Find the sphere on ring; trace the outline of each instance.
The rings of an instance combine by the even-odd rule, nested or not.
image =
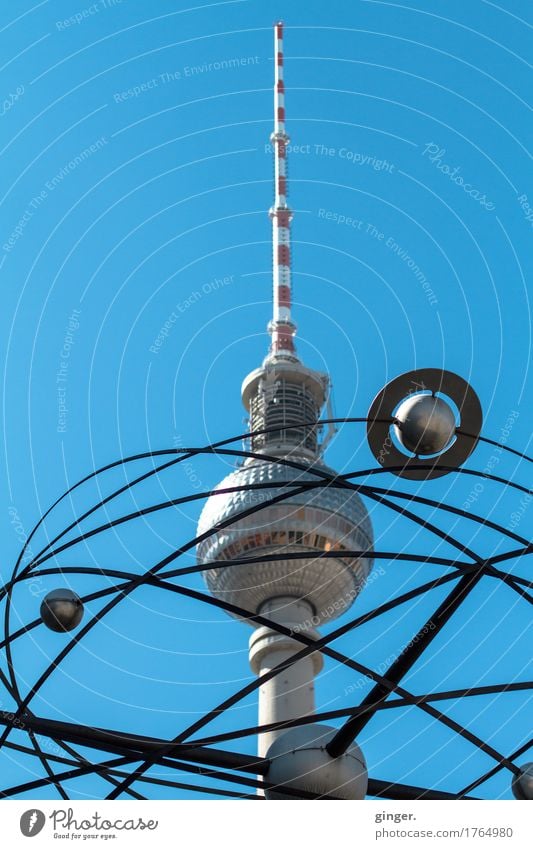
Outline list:
[[[520,766],[520,774],[513,777],[512,787],[512,791],[516,799],[521,800],[533,800],[533,761]]]
[[[429,455],[438,453],[444,450],[451,442],[455,433],[456,425],[455,415],[449,404],[439,397],[427,394],[410,396],[402,402],[395,416],[397,423],[394,427],[397,438],[407,450],[418,455]]]
[[[61,588],[49,592],[42,601],[40,609],[40,615],[43,622],[50,630],[57,632],[67,632],[72,630],[78,626],[82,619],[84,611],[83,603],[77,594],[68,588]]]

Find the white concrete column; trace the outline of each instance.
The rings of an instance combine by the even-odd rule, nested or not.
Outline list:
[[[314,678],[323,667],[323,658],[317,651],[273,677],[259,688],[259,714],[258,721],[260,725],[288,720],[315,713],[315,697]],[[303,648],[304,644],[263,626],[256,629],[250,638],[249,657],[251,669],[260,676],[291,657]],[[313,610],[307,602],[289,598],[278,598],[266,603],[261,609],[261,614],[294,631],[304,632],[315,640],[320,636],[312,627]],[[258,756],[264,757],[269,747],[284,729],[258,734]]]

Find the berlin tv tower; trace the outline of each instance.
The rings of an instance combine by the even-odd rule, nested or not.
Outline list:
[[[296,355],[294,341],[296,330],[291,314],[291,259],[290,228],[292,213],[287,201],[287,148],[289,141],[285,127],[285,95],[283,75],[283,23],[274,24],[274,130],[271,136],[275,168],[275,201],[269,212],[272,223],[273,253],[273,316],[267,328],[271,336],[270,350],[262,364],[243,380],[242,401],[249,414],[250,450],[260,458],[249,458],[215,488],[242,488],[237,492],[214,494],[207,501],[199,519],[198,536],[233,517],[233,524],[213,533],[198,545],[198,562],[205,563],[272,554],[308,553],[303,559],[279,559],[261,563],[229,565],[203,572],[208,587],[213,596],[318,639],[317,627],[347,611],[362,588],[372,566],[372,557],[320,558],[314,554],[326,551],[372,551],[373,529],[366,508],[356,492],[323,486],[292,496],[242,519],[238,516],[260,500],[266,503],[282,491],[279,486],[288,481],[299,483],[318,479],[314,472],[336,474],[321,458],[326,442],[319,443],[319,428],[308,423],[318,422],[330,388],[329,376],[306,367]],[[368,778],[364,758],[356,743],[338,758],[331,758],[324,749],[336,730],[327,726],[309,724],[286,731],[278,729],[259,734],[258,754],[273,761],[267,779],[280,788],[266,793],[269,798],[284,798],[282,786],[342,798],[364,798]],[[314,679],[324,664],[319,652],[307,656],[273,677],[259,689],[259,725],[279,723],[315,713]],[[267,627],[256,627],[249,641],[249,659],[253,672],[261,676],[299,651],[302,644]],[[275,461],[281,457],[305,465],[305,472]],[[273,488],[251,491],[244,487],[261,482],[271,483]]]

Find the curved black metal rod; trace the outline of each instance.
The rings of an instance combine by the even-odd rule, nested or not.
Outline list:
[[[342,483],[338,483],[307,481],[302,483],[288,481],[273,485],[267,482],[231,487],[203,492],[172,499],[131,512],[90,530],[37,558],[30,565],[32,570],[66,550],[94,536],[139,518],[167,509],[207,498],[213,495],[222,495],[244,491],[282,489],[296,489],[300,492],[330,486],[342,488]],[[256,513],[270,505],[270,500],[255,506]],[[289,498],[293,493],[289,492],[285,498]],[[240,517],[239,513],[235,521]],[[210,533],[216,533],[215,529]]]
[[[83,478],[68,489],[52,504],[39,520],[32,530],[22,549],[15,567],[14,574],[17,572],[25,552],[35,533],[46,518],[59,503],[81,485],[110,469],[142,459],[179,454],[176,459],[153,469],[144,475],[120,489],[90,510],[80,519],[76,520],[64,533],[76,526],[77,523],[116,496],[142,480],[199,453],[198,449],[166,449],[158,451],[145,452],[127,457],[103,466]],[[345,417],[327,419],[315,422],[308,422],[309,426],[319,426],[332,423],[366,423],[370,420],[366,417]],[[271,427],[259,431],[249,432],[214,443],[209,447],[214,448],[253,436],[270,433],[277,428]],[[498,446],[502,450],[507,451],[528,461],[533,462],[532,458],[507,446],[498,443],[485,437],[479,436],[479,441]],[[375,423],[393,423],[393,419],[375,419]],[[473,438],[472,434],[468,434],[459,430],[458,434]],[[297,425],[287,425],[287,430]],[[399,468],[393,468],[389,470],[398,472]],[[462,471],[458,469],[448,469],[452,471]],[[0,591],[0,599],[3,597]],[[382,469],[378,471],[388,471]]]
[[[127,484],[105,499],[69,526],[69,530],[101,506],[139,482],[169,467],[192,457],[199,453],[204,453],[228,444],[255,436],[270,433],[277,429],[276,426],[264,429],[246,433],[213,443],[201,449],[173,448],[139,453],[114,461],[103,466],[78,481],[57,498],[45,512],[31,531],[16,562],[15,571],[19,567],[25,552],[39,527],[57,505],[78,488],[88,481],[107,471],[139,460],[164,456],[177,455],[176,459],[151,470],[133,482]],[[314,426],[332,423],[367,423],[369,419],[358,417],[350,417],[346,418],[328,419],[319,422],[311,423],[310,426]],[[376,423],[392,422],[392,419],[374,419]],[[302,426],[303,425],[287,425],[285,429],[289,429]]]
[[[7,636],[4,642],[7,664],[12,687],[12,694],[17,703],[19,712],[24,709],[24,703],[20,695],[12,659],[12,640]],[[6,591],[7,598],[5,616],[5,633],[9,635],[9,621],[11,602],[11,588]],[[61,796],[65,796],[64,792],[60,784],[56,781],[56,786]],[[32,568],[32,564],[30,562],[22,574],[29,574]],[[0,748],[7,737],[8,731],[6,728],[6,733],[0,741]],[[48,771],[48,766],[43,759],[42,763],[44,768]],[[13,574],[16,576],[17,566],[16,566]],[[16,564],[20,563],[20,557]],[[28,540],[25,547],[28,545]]]
[[[188,791],[195,791],[212,795],[243,799],[264,800],[264,798],[256,794],[245,794],[220,788],[207,787],[202,785],[178,782],[153,776],[142,776],[136,780],[140,782],[157,786],[165,786]],[[35,749],[7,741],[4,746],[9,749],[27,755],[36,756]],[[112,783],[117,783],[112,776],[124,777],[129,774],[120,770],[109,769],[100,773],[101,777]],[[68,766],[78,766],[78,761],[49,753],[48,759],[53,762]],[[140,801],[148,801],[146,797],[134,791],[134,797]]]
[[[110,577],[122,577],[127,579],[124,583],[103,589],[81,597],[81,602],[86,603],[116,593],[129,586],[136,574],[114,570],[103,570],[91,567],[68,567],[64,569],[57,567],[57,569],[42,570],[46,574],[60,573],[71,574],[103,574]],[[457,579],[457,574],[447,574],[417,587],[389,601],[358,618],[357,624],[362,624],[418,596],[431,589]],[[21,628],[10,636],[11,643],[43,624],[39,617]],[[151,586],[169,591],[175,591],[175,584],[170,584],[162,580],[162,575],[148,579],[146,583]],[[476,568],[471,565],[457,566],[457,570],[461,575]],[[356,551],[342,553],[342,557],[360,556]],[[260,560],[241,560],[242,563],[261,562],[267,562],[267,556]],[[221,563],[219,568],[226,568],[231,565],[236,565],[232,562]],[[0,650],[4,647],[4,643],[0,641]],[[370,555],[361,552],[361,557]],[[282,554],[275,559],[283,559]],[[335,552],[326,552],[331,556]],[[304,557],[310,555],[302,553]],[[272,558],[268,558],[269,563]]]
[[[138,460],[173,455],[183,455],[158,468],[153,469],[137,481],[143,480],[176,463],[188,459],[198,453],[198,449],[176,448],[155,451],[143,452],[125,457],[104,465],[81,479],[69,488],[60,496],[56,499],[39,520],[30,533],[19,558],[19,563],[35,533],[45,519],[57,505],[75,490],[88,481],[105,472],[118,467]],[[523,453],[481,435],[476,437],[458,428],[457,433],[497,447],[502,450],[524,459],[529,462],[533,462],[533,458]],[[307,422],[302,426],[319,427],[328,424],[367,423],[371,420],[367,417],[339,417]],[[205,447],[214,448],[260,435],[267,434],[280,428],[276,426],[252,432],[248,431],[233,437],[213,443]],[[394,423],[394,418],[372,419],[376,423]],[[303,425],[285,425],[286,430]],[[117,495],[129,488],[128,484],[114,495]],[[400,471],[399,467],[389,471]],[[75,527],[76,521],[71,527]]]
[[[32,717],[29,721],[31,730],[54,739],[65,738],[83,745],[118,754],[128,754],[138,758],[148,746],[158,751],[164,742],[160,739],[131,736],[122,732],[95,729],[62,722],[53,722]],[[207,765],[228,767],[240,771],[265,774],[269,769],[266,761],[258,761],[256,757],[244,756],[216,749],[210,750],[206,748],[206,740],[199,745],[171,751],[168,756],[175,760],[199,761]],[[229,736],[240,737],[276,729],[292,727],[304,724],[311,724],[345,715],[351,710],[346,708],[341,710],[323,712],[313,716],[304,717],[283,723],[279,722],[247,729],[217,737],[215,741],[220,742],[220,738]],[[515,685],[504,684],[493,685],[465,690],[449,691],[427,696],[417,696],[416,699],[447,699],[520,689],[533,688],[533,682],[523,682]],[[6,746],[35,756],[34,750],[7,742]],[[383,708],[394,708],[408,704],[405,700],[397,699],[392,702],[386,703]],[[67,765],[76,766],[76,761],[50,755],[50,759]],[[7,724],[8,720],[0,715],[0,722]],[[443,794],[442,799],[446,796],[452,798],[458,794]],[[121,777],[127,777],[128,773],[121,773]],[[370,789],[368,795],[375,795]],[[110,775],[104,774],[109,781]],[[370,783],[379,785],[379,781]],[[26,715],[23,720],[28,723]],[[378,795],[384,795],[381,791]]]
[[[295,494],[300,494],[302,487],[290,488],[289,493],[274,497],[264,504],[254,505],[246,511],[242,511],[236,517],[232,517],[222,525],[222,527],[234,523],[239,518],[243,518],[265,509],[266,506],[288,498]],[[324,484],[344,487],[350,490],[357,491],[361,488],[357,485],[318,469],[313,469],[313,475],[324,480]],[[245,452],[226,449],[220,449],[221,453],[242,456],[248,456],[262,461],[279,462],[278,458],[255,452]],[[88,532],[84,535],[85,539],[123,522],[138,518],[140,511],[136,511],[133,515],[122,517],[101,527]],[[76,540],[65,544],[57,549],[50,552],[39,560],[33,560],[24,571],[28,574],[34,567],[80,541]],[[5,644],[6,657],[11,680],[15,682],[15,673],[12,661],[11,645],[8,639]],[[7,595],[5,615],[5,635],[9,634],[9,620],[11,604],[11,591],[7,591]],[[308,473],[309,469],[306,465],[283,458],[283,464]],[[182,549],[188,550],[202,540],[197,537]],[[217,531],[212,529],[204,534],[203,538],[207,538]],[[263,484],[250,485],[250,488],[269,488]],[[307,481],[305,485],[302,484],[304,490],[309,488],[310,483],[314,485],[314,481]],[[186,496],[188,502],[200,496]],[[0,748],[6,736],[6,731],[0,740]],[[231,491],[239,491],[239,487],[234,488],[225,488]],[[144,515],[155,508],[145,508]],[[111,607],[118,603],[118,598],[114,602],[110,602]],[[178,552],[174,552],[173,557],[179,556]],[[223,490],[218,490],[219,494],[223,494]],[[160,563],[154,568],[159,569]]]
[[[48,761],[50,756],[43,752],[32,728],[27,727],[26,723],[24,723],[24,728],[21,724],[17,726],[18,730],[26,730],[33,748],[27,750],[39,759],[43,768],[48,774],[56,787],[61,798],[68,800],[68,795],[59,781],[57,781],[49,766]],[[7,691],[18,705],[20,698],[20,693],[17,687],[13,688],[2,670],[0,668],[0,680],[4,685]],[[82,756],[73,748],[67,745],[63,741],[56,738],[52,738],[57,745],[62,747],[67,752],[75,757],[77,763],[88,763],[87,759]],[[144,798],[133,789],[129,788],[128,794],[134,798],[139,800]],[[118,785],[115,779],[106,779],[114,786]],[[4,721],[0,713],[0,722]],[[27,715],[32,716],[29,710]]]
[[[498,523],[492,521],[475,513],[438,501],[417,495],[395,490],[391,488],[373,487],[374,492],[405,500],[409,500],[418,504],[423,504],[439,510],[451,513],[459,517],[469,519],[477,523],[495,530],[499,533],[525,545],[529,545],[529,540],[524,538]]]
[[[328,711],[323,711],[289,720],[254,726],[200,738],[194,738],[189,741],[191,746],[204,747],[226,742],[233,742],[248,736],[255,736],[262,733],[322,722],[362,713],[364,709],[357,705]],[[414,696],[414,702],[425,702],[429,703],[440,701],[533,689],[533,681],[493,685],[486,685],[481,687],[439,692]],[[403,698],[396,698],[380,704],[378,710],[392,710],[403,707],[411,706],[411,702]]]
[[[477,567],[473,564],[452,561],[445,558],[433,558],[422,555],[401,554],[398,559],[405,559],[416,562],[433,562],[454,568],[456,573],[448,574],[412,590],[376,608],[359,619],[367,621],[396,606],[396,602],[407,600],[434,586],[439,586],[457,578],[457,573],[462,574],[470,572]],[[174,584],[167,585],[163,583],[163,579],[171,578],[216,567],[222,569],[241,564],[252,564],[282,560],[288,558],[296,560],[309,558],[309,552],[293,552],[289,554],[285,553],[264,555],[246,558],[237,558],[231,561],[213,561],[208,564],[165,571],[146,580],[152,586],[173,590]],[[111,586],[84,596],[80,599],[85,603],[120,591],[129,586],[132,579],[136,577],[134,573],[97,567],[57,567],[39,571],[35,574],[74,573],[103,575],[113,577],[126,578],[125,583]],[[339,559],[355,557],[363,558],[394,559],[392,553],[366,552],[355,550],[349,550],[342,552],[310,552],[318,559]],[[38,618],[10,635],[10,641],[14,642],[20,637],[42,624],[42,620]],[[0,642],[0,649],[4,648],[4,642]]]
[[[254,557],[236,558],[231,561],[212,561],[199,565],[170,570],[161,573],[147,582],[151,585],[167,588],[163,580],[201,572],[211,568],[223,569],[235,565],[264,563],[287,559],[294,560],[307,559],[311,554],[316,559],[338,559],[353,558],[383,560],[397,562],[401,561],[442,565],[454,568],[458,572],[463,573],[474,570],[475,566],[469,563],[438,557],[409,554],[405,552],[367,552],[360,550],[332,551],[317,551],[301,552],[290,552],[278,554],[259,555]],[[20,576],[15,580],[15,584],[31,578],[54,574],[86,574],[127,579],[124,584],[114,585],[81,597],[82,602],[92,601],[121,590],[135,577],[135,573],[114,569],[98,567],[58,567],[37,570],[30,576]],[[10,635],[9,639],[11,643],[43,623],[40,617],[25,625]],[[509,573],[494,569],[487,574],[501,579],[510,577]],[[381,614],[383,607],[389,610],[389,603],[372,610],[372,616]],[[531,587],[533,583],[512,574],[513,579]],[[445,583],[454,579],[457,575],[449,574],[439,581]],[[5,645],[5,641],[0,641],[0,651]],[[422,591],[419,586],[414,592]]]
[[[14,672],[11,660],[10,653],[10,647],[9,642],[6,647],[6,652],[8,655],[8,665],[10,669],[11,674],[14,678]],[[344,485],[351,489],[356,487],[356,485],[346,482]],[[260,459],[264,460],[266,459],[270,459],[275,462],[277,458],[267,458],[263,455],[259,455]],[[323,473],[318,475],[321,477],[325,477],[331,481],[331,475],[326,475]],[[262,509],[265,505],[257,505],[257,509]],[[450,539],[447,534],[444,538]],[[466,549],[467,552],[471,557],[471,553]],[[443,533],[439,531],[439,536]],[[0,747],[2,743],[2,740],[0,740]],[[304,468],[305,472],[309,470]],[[269,503],[273,503],[272,499]],[[116,599],[114,603],[118,603]],[[427,528],[429,526],[425,523]],[[114,606],[113,602],[110,603]],[[291,494],[295,494],[292,491]],[[396,508],[396,505],[393,506]],[[2,738],[5,739],[5,737]],[[243,452],[238,452],[241,453]],[[248,452],[251,453],[253,452]],[[319,470],[314,470],[317,471]],[[335,484],[336,486],[336,481]],[[369,494],[371,493],[366,493]]]
[[[396,799],[404,798],[409,799],[452,799],[459,798],[455,795],[429,789],[415,787],[369,778],[367,795],[372,797]],[[255,794],[246,794],[221,788],[216,788],[195,784],[190,784],[148,776],[139,776],[136,780],[140,782],[158,786],[164,786],[182,790],[232,798],[251,800],[264,801],[266,797]],[[20,745],[7,742],[6,747],[24,754],[35,755],[34,750]],[[77,762],[49,754],[50,760],[67,765],[75,766]],[[108,777],[112,775],[123,777],[128,774],[119,770],[109,769],[104,774]],[[146,800],[146,798],[138,794],[139,799]]]
[[[136,519],[154,512],[216,495],[259,489],[272,489],[302,486],[311,489],[327,486],[351,489],[366,496],[370,491],[382,492],[417,503],[427,504],[490,527],[509,537],[526,544],[527,540],[511,532],[499,525],[462,509],[450,506],[413,494],[405,493],[388,488],[386,490],[365,485],[351,483],[351,478],[364,477],[387,470],[380,469],[370,469],[333,476],[284,460],[283,465],[296,466],[298,470],[312,472],[324,481],[290,481],[271,483],[267,482],[207,491],[165,501],[133,512],[92,529],[43,556],[38,553],[21,574],[29,574],[32,569],[65,550],[98,534],[122,524]],[[257,457],[280,463],[276,458],[242,452],[225,451],[221,453],[239,456],[243,455]],[[12,583],[13,579],[0,590],[0,600]],[[258,511],[269,506],[269,501],[257,506]],[[484,473],[474,472],[475,476],[487,478]],[[510,486],[524,490],[524,488],[509,482]],[[471,474],[472,470],[457,470]],[[492,479],[502,481],[492,476],[487,476]],[[65,534],[65,530],[56,539]]]
[[[180,547],[167,556],[148,571],[135,577],[119,594],[106,605],[84,626],[77,633],[56,657],[43,673],[24,698],[17,709],[17,717],[19,717],[31,700],[55,669],[70,652],[74,647],[97,623],[125,597],[159,571],[198,543],[212,535],[214,531],[211,529]],[[306,490],[307,487],[300,487],[272,497],[269,501],[269,505],[281,502],[294,495]],[[253,514],[265,505],[255,505],[238,514],[241,519]],[[235,518],[231,517],[219,523],[218,529],[222,529],[234,523]],[[0,749],[11,731],[7,727],[0,737]],[[8,591],[6,607],[9,607],[10,599],[10,594]],[[14,674],[13,663],[9,662],[11,674]],[[250,618],[259,620],[260,617],[250,614]],[[7,657],[9,646],[9,641],[5,646]],[[270,620],[265,619],[263,624],[269,624]]]
[[[209,597],[205,598],[202,594],[198,594],[188,590],[187,589],[186,594],[195,597],[199,595],[204,598],[202,599],[207,601],[212,604],[216,601]],[[361,671],[365,674],[368,674],[369,670],[365,670],[360,664],[356,664],[352,660],[349,665],[359,669],[357,671]],[[478,745],[478,740],[472,735],[467,735],[467,740],[469,736],[476,745]],[[223,607],[227,607],[226,603],[218,602],[217,606]],[[246,611],[242,611],[239,607],[235,611],[242,614],[243,612],[246,616]],[[312,648],[315,649],[319,646],[311,641]],[[379,678],[375,673],[370,673],[370,677]],[[481,748],[486,749],[486,744],[484,744],[480,740]],[[293,636],[297,639],[299,635],[294,634]],[[461,730],[458,725],[456,730]],[[186,588],[180,588],[182,592]],[[452,723],[452,727],[457,724]],[[325,639],[331,639],[332,634],[330,637]],[[342,660],[342,656],[340,658],[336,658]],[[437,712],[431,712],[437,714],[438,716]],[[336,656],[339,653],[335,653]],[[499,754],[498,757],[502,757]],[[330,654],[329,650],[327,653]],[[463,733],[465,733],[464,730],[463,728]],[[449,722],[451,721],[447,720],[449,724]],[[230,606],[233,607],[235,606]],[[293,632],[288,632],[291,633]],[[260,683],[262,682],[257,682]]]
[[[506,766],[503,764],[497,764],[497,765],[460,791],[463,794],[469,793],[474,789],[492,777]],[[509,756],[509,759],[514,761],[527,751],[527,750],[533,746],[533,737]]]
[[[279,462],[279,458],[275,458],[277,462]],[[149,452],[152,454],[157,453],[155,452]],[[347,419],[345,420],[341,420],[344,421],[348,421]],[[262,455],[262,459],[266,459],[263,457]],[[514,452],[512,453],[518,453],[516,452],[512,451]],[[482,476],[486,477],[485,475]],[[525,458],[528,459],[530,458]],[[496,444],[495,442],[494,444]]]
[[[516,549],[512,551],[503,553],[499,555],[493,557],[491,560],[492,563],[499,563],[517,557],[521,557],[533,553],[533,543],[532,543],[521,549]]]
[[[376,560],[402,561],[438,565],[449,567],[471,567],[470,563],[458,561],[451,558],[437,557],[430,555],[418,555],[405,552],[390,552],[354,550],[327,551],[311,549],[303,552],[286,552],[238,558],[227,560],[215,560],[171,570],[158,574],[158,578],[180,577],[186,575],[195,574],[212,569],[221,569],[236,565],[260,563],[286,559],[307,559],[311,554],[315,559],[358,557]],[[122,570],[116,570],[103,567],[66,567],[58,566],[44,569],[39,569],[29,575],[19,575],[12,583],[4,585],[9,589],[24,581],[52,574],[66,573],[73,571],[82,573],[87,569],[89,574],[119,577],[134,577],[136,573]],[[526,579],[522,579],[526,585],[533,584]],[[499,570],[494,570],[495,576]]]
[[[455,794],[447,793],[440,791],[406,785],[369,778],[367,796],[380,798],[401,799],[437,799],[442,800],[460,798]],[[250,800],[264,801],[266,797],[255,794],[246,794],[221,788],[215,788],[197,784],[189,784],[145,775],[139,776],[136,780],[143,783],[212,795]],[[34,750],[21,745],[8,742],[5,747],[24,754],[35,755]],[[76,766],[76,761],[50,754],[49,760],[69,766]],[[102,775],[109,779],[110,776],[125,777],[128,773],[115,769],[107,769]],[[140,800],[146,800],[146,797],[136,794]],[[471,799],[473,797],[462,797]]]
[[[460,547],[479,564],[479,568],[476,573],[463,576],[446,598],[390,666],[385,676],[388,680],[398,684],[416,662],[464,601],[482,579],[485,571],[485,563],[467,548]],[[333,757],[342,755],[376,713],[376,705],[388,698],[389,692],[379,681],[362,701],[361,706],[368,708],[365,712],[352,717],[345,722],[326,747],[329,754]],[[454,545],[455,541],[430,523],[381,496],[368,494],[370,498],[376,500],[393,509]],[[511,584],[521,594],[525,591]]]
[[[48,774],[62,799],[67,800],[68,796],[65,791],[60,782],[55,779],[48,763],[47,758],[42,751],[38,741],[35,736],[32,730],[28,730],[28,735],[33,748],[30,750],[32,754],[38,758],[43,768]],[[18,704],[18,699],[12,690],[10,683],[2,669],[0,669],[0,682],[3,683],[7,691]]]
[[[326,480],[341,480],[346,478],[401,471],[403,466],[384,468],[380,467],[340,476],[333,476],[320,470],[314,469],[297,462],[264,454],[242,450],[223,450],[218,447],[243,438],[276,430],[275,427],[225,440],[208,446],[194,449],[172,449],[135,455],[108,465],[86,477],[65,492],[43,516],[30,535],[24,546],[17,562],[17,567],[36,529],[53,508],[64,498],[80,485],[100,473],[121,464],[152,456],[180,453],[183,455],[159,468],[153,469],[139,478],[127,484],[101,501],[57,536],[55,541],[77,525],[82,520],[116,496],[164,468],[194,456],[207,453],[236,456],[274,462],[311,473]],[[532,494],[531,490],[501,477],[468,469],[450,467],[443,465],[435,466],[428,464],[428,470],[434,468],[481,477],[501,483],[528,494]],[[322,423],[341,421],[346,422],[365,422],[369,419],[346,418],[326,420]],[[25,568],[31,568],[33,561]],[[387,419],[375,421],[390,421]],[[531,459],[524,455],[524,459]]]
[[[448,558],[409,554],[405,552],[377,552],[373,550],[369,552],[353,550],[339,551],[315,551],[311,550],[307,552],[288,552],[277,555],[268,555],[268,561],[272,562],[278,559],[289,559],[294,560],[307,558],[311,553],[315,559],[335,558],[340,559],[357,556],[362,559],[369,558],[376,560],[389,560],[393,562],[414,562],[445,566],[459,570],[472,570],[473,564]],[[231,564],[227,561],[209,561],[211,562],[193,566],[170,570],[160,573],[159,577],[164,578],[176,577],[200,572],[213,568],[224,568]],[[533,588],[533,582],[511,573],[504,572],[490,565],[487,560],[487,574],[502,581],[505,576],[522,583],[529,588]],[[232,565],[254,562],[265,562],[258,560],[236,558],[231,560]]]
[[[393,510],[399,514],[408,518],[416,524],[431,532],[476,561],[482,567],[485,574],[490,574],[492,567],[490,563],[490,558],[481,558],[453,537],[440,529],[428,521],[422,518],[375,492],[368,491],[364,493],[369,499],[377,501]],[[521,587],[516,585],[512,575],[501,573],[501,580],[509,586],[522,597],[526,599],[529,603],[533,603],[533,597],[529,596]]]
[[[269,503],[273,503],[278,500],[282,500],[283,497],[287,497],[282,495],[282,496],[271,500]],[[259,510],[263,505],[258,505],[254,508],[250,508],[253,513],[259,506]],[[349,484],[345,484],[348,488],[352,488],[354,485]],[[142,578],[138,578],[140,579],[136,579],[141,583],[142,582]],[[244,513],[240,513],[240,518],[242,518]],[[116,599],[115,602],[111,602],[111,603],[114,607],[114,603],[117,603]],[[197,538],[193,543],[194,545],[194,543],[199,541]],[[266,459],[261,454],[261,459]],[[289,493],[294,495],[294,492]],[[272,458],[275,460],[278,458]],[[234,519],[230,520],[234,522]],[[174,555],[170,555],[175,556],[175,552]],[[393,506],[396,507],[396,505]],[[208,535],[210,534],[205,534]]]
[[[213,777],[230,783],[243,785],[249,787],[267,789],[275,786],[271,783],[264,779],[250,777],[211,767],[205,767],[179,760],[171,759],[156,753],[153,759],[155,764],[206,777]],[[70,780],[94,772],[105,775],[113,764],[117,766],[139,762],[139,751],[131,753],[119,745],[109,744],[108,748],[110,752],[119,753],[119,759],[96,764],[90,764],[60,773],[56,777],[63,781]],[[0,796],[4,798],[38,789],[50,785],[51,779],[47,777],[38,779],[1,791]],[[285,793],[297,799],[310,799],[319,798],[315,794],[302,790],[297,791],[287,788]],[[139,770],[135,769],[132,773],[126,773],[126,777],[136,781],[140,777]]]
[[[465,436],[473,439],[477,438],[478,442],[482,442],[497,447],[502,450],[519,457],[519,458],[527,461],[533,463],[533,458],[506,445],[486,437],[480,435],[477,437],[460,429],[457,429],[455,434]]]
[[[398,685],[392,685],[386,679],[355,661],[327,647],[332,640],[337,638],[346,626],[342,626],[331,634],[316,640],[312,640],[302,632],[294,632],[277,624],[276,630],[306,644],[306,647],[244,687],[236,694],[226,699],[202,718],[196,721],[171,741],[167,747],[170,748],[181,743],[221,713],[231,707],[262,684],[313,651],[319,651],[331,657],[388,687],[391,692],[396,692],[408,699],[412,695]],[[477,746],[499,762],[504,758],[502,754],[460,725],[428,704],[419,704],[419,707]],[[251,619],[261,624],[259,616],[250,616],[249,612],[237,606],[181,586],[180,592],[189,597],[198,599],[237,615]],[[121,788],[114,789],[106,798],[114,799],[133,782],[134,778],[124,780]],[[140,767],[141,774],[152,765],[152,758],[147,758]],[[508,762],[508,768],[517,773],[519,768]],[[161,753],[166,754],[166,750]]]
[[[338,486],[337,481],[342,481],[342,484],[348,488],[358,490],[358,486],[349,482],[344,478],[358,476],[363,474],[367,474],[367,472],[350,474],[340,478],[337,476],[334,477],[320,470],[313,470],[313,473],[319,477],[324,478],[331,484]],[[253,452],[231,451],[224,451],[220,453],[229,453],[234,455],[255,457],[256,459],[267,460],[274,462],[280,462],[279,458],[271,457],[269,455],[257,454]],[[134,517],[138,517],[139,511],[131,517],[122,517],[114,522],[93,530],[84,535],[83,539],[96,533],[98,533],[123,521],[128,521]],[[8,663],[8,667],[12,681],[15,681],[14,674],[12,665],[10,647],[8,642],[6,646],[6,651]],[[301,465],[303,464],[296,463],[283,459],[282,462],[287,465],[297,468],[303,471],[309,471],[308,467]],[[10,600],[9,598],[6,606],[5,625],[5,632],[9,634],[9,622]],[[81,538],[76,541],[72,541],[61,547],[56,551],[49,554],[48,558],[81,540]],[[33,566],[37,565],[42,561],[37,561],[34,559],[26,568],[25,572],[29,573]],[[381,469],[376,470],[368,470],[369,473],[380,472],[385,471]],[[195,496],[189,496],[185,498],[188,501],[194,500]],[[514,583],[512,583],[512,579],[505,579],[509,582],[511,586],[515,587]],[[266,506],[266,505],[257,505],[258,510]],[[150,511],[151,508],[146,508],[146,511],[142,511],[143,514]],[[179,500],[175,500],[172,504],[180,503]],[[260,485],[250,485],[250,488],[256,486],[260,487]],[[202,450],[198,449],[198,453],[202,453]],[[485,477],[497,477],[482,475]],[[223,491],[218,490],[221,495]],[[231,487],[228,491],[233,491]],[[210,448],[209,453],[212,453]],[[359,491],[363,491],[361,488]]]
[[[180,588],[180,591],[186,594],[195,597],[199,596],[203,600],[220,607],[225,608],[230,607],[239,615],[249,616],[248,612],[233,606],[229,606],[223,602],[219,602],[203,594],[198,594],[185,588]],[[350,660],[349,665],[358,671],[363,673],[374,679],[378,679],[381,677],[369,670],[367,670],[362,665]],[[481,745],[482,748],[485,748],[486,744],[484,744],[472,735],[470,735],[458,726],[454,729],[462,732],[464,734],[468,735],[476,745]],[[332,653],[335,658],[342,661],[345,659],[336,652],[333,654],[330,649],[323,652],[326,653]],[[303,635],[289,633],[295,638],[307,643],[308,639],[303,639]],[[310,640],[311,646],[308,651],[316,650],[318,648],[318,644]],[[276,623],[271,623],[270,620],[265,620],[265,624],[272,624],[278,630],[287,630],[276,625]],[[258,620],[258,624],[261,624],[262,617],[252,616],[249,618],[254,618]],[[254,688],[262,683],[259,678],[253,685]],[[323,642],[330,640],[335,636],[330,634],[328,638],[324,638]],[[408,697],[410,696],[405,691],[398,689],[398,692],[403,693]],[[439,716],[439,712],[431,711],[432,715]],[[443,717],[447,724],[451,722],[447,717]],[[457,725],[455,723],[451,723],[452,728]],[[337,630],[345,630],[343,628]]]
[[[377,611],[375,610],[364,616],[359,618],[359,620],[353,625],[357,624],[361,624],[364,620],[367,620],[375,615]],[[415,701],[419,703],[422,699],[418,696]],[[444,580],[445,580],[454,576],[444,576]],[[384,606],[385,607],[389,607],[389,609],[392,605],[390,602],[389,604]],[[409,595],[413,595],[416,591],[412,591]],[[395,706],[395,703],[391,703],[390,706]],[[421,588],[418,588],[419,593],[420,589]],[[436,579],[439,580],[443,580],[441,579]],[[398,601],[398,598],[397,600],[394,601]],[[316,717],[315,720],[313,721],[316,721]],[[156,584],[157,586],[157,581]]]

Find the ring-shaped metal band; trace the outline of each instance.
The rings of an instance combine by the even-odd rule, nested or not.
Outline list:
[[[367,436],[370,448],[379,464],[385,468],[402,467],[393,472],[399,476],[416,480],[437,478],[449,473],[449,469],[439,469],[439,465],[457,468],[463,464],[473,451],[477,443],[482,425],[482,411],[480,402],[474,390],[464,379],[452,372],[433,368],[427,368],[410,371],[390,381],[375,397],[368,413]],[[459,410],[460,422],[456,432],[456,438],[452,445],[435,457],[410,457],[399,450],[393,442],[390,431],[393,412],[401,401],[411,394],[425,390],[446,395],[453,401]]]

